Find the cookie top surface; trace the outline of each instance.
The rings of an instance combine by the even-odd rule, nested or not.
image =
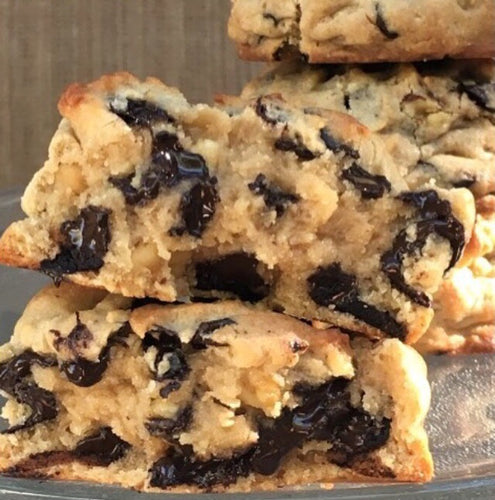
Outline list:
[[[239,55],[244,59],[271,61],[292,58],[302,58],[313,63],[404,61],[451,58],[486,58],[495,56],[495,5],[493,0],[461,1],[453,0],[419,0],[412,2],[405,0],[340,0],[293,0],[287,1],[233,0],[228,33],[237,45]]]
[[[416,176],[418,180],[430,177],[436,179],[437,184],[445,187],[464,186],[472,190],[477,197],[495,191],[495,172],[493,168],[495,161],[495,62],[487,61],[436,61],[428,63],[324,66],[320,65],[311,66],[299,63],[285,63],[274,66],[246,85],[241,95],[242,99],[249,100],[261,95],[279,95],[293,105],[305,108],[325,108],[348,113],[373,131],[380,134],[394,157],[403,164],[407,164],[412,177]],[[223,98],[228,105],[229,98]]]

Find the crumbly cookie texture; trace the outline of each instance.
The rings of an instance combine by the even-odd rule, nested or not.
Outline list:
[[[248,84],[243,91],[241,98],[248,101],[261,95],[277,94],[291,103],[308,108],[325,107],[347,112],[382,137],[394,157],[408,168],[407,181],[412,184],[416,180],[430,178],[440,187],[464,186],[471,190],[477,201],[477,217],[473,235],[463,258],[446,278],[433,298],[434,319],[428,331],[415,346],[423,352],[453,352],[493,351],[495,347],[495,279],[494,268],[495,252],[495,207],[493,194],[495,187],[495,63],[491,61],[446,61],[434,63],[396,64],[364,66],[310,66],[297,63],[278,64]],[[239,106],[238,99],[219,96],[219,102],[225,106]]]
[[[232,0],[232,8],[229,23],[229,34],[236,44],[240,57],[245,59],[269,61],[291,58],[303,58],[313,63],[328,62],[332,63],[351,62],[407,61],[428,59],[457,58],[486,58],[495,56],[495,0],[357,0]]]
[[[396,337],[411,343],[425,332],[432,317],[431,299],[447,273],[456,264],[472,234],[475,212],[473,195],[466,189],[445,189],[422,179],[406,180],[407,168],[389,156],[379,137],[346,114],[321,110],[313,113],[292,108],[272,97],[258,99],[249,105],[227,111],[202,105],[190,106],[179,92],[152,79],[141,82],[128,74],[117,74],[88,85],[71,85],[58,104],[64,118],[50,146],[49,159],[28,186],[21,205],[29,218],[11,225],[0,240],[0,262],[39,269],[58,280],[65,279],[133,297],[156,297],[167,302],[189,296],[234,296],[251,302],[264,301],[266,306],[300,317],[323,320],[376,337]]]
[[[409,64],[343,65],[310,65],[298,63],[283,63],[274,65],[246,85],[241,94],[241,99],[248,101],[262,95],[279,95],[292,105],[308,108],[324,108],[348,113],[375,133],[379,133],[391,153],[401,165],[406,165],[411,177],[410,181],[432,178],[442,187],[467,186],[477,197],[495,192],[495,68],[495,62],[491,60],[476,61],[443,61]],[[226,106],[232,103],[232,98],[219,95],[218,100]],[[239,105],[234,97],[233,104]]]
[[[277,487],[365,479],[428,481],[432,476],[432,464],[423,423],[430,402],[424,362],[414,350],[393,338],[374,344],[364,338],[351,345],[348,336],[335,329],[318,330],[288,316],[257,310],[233,301],[179,305],[149,304],[69,284],[43,289],[29,304],[16,327],[11,342],[0,348],[0,389],[8,398],[2,413],[11,426],[0,435],[0,469],[6,474],[25,477],[49,477],[114,483],[139,489],[162,489],[175,491],[272,489]]]

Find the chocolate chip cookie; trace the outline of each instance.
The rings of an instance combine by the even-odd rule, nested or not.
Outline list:
[[[432,467],[423,422],[430,401],[424,362],[414,350],[393,338],[373,344],[364,338],[350,343],[348,336],[335,329],[317,330],[293,318],[248,307],[234,301],[205,304],[170,305],[147,303],[69,284],[43,289],[29,304],[18,323],[11,341],[0,349],[0,390],[9,398],[2,412],[10,426],[0,434],[0,469],[5,474],[23,477],[80,479],[119,484],[135,488],[180,491],[237,491],[355,479],[422,481],[431,479]]]
[[[291,103],[312,109],[326,107],[347,112],[381,136],[398,162],[407,163],[407,183],[423,182],[427,179],[444,188],[463,186],[472,191],[477,200],[477,217],[473,234],[464,257],[444,280],[433,299],[434,319],[429,329],[416,346],[423,352],[451,352],[493,351],[495,347],[495,279],[494,269],[495,225],[493,194],[495,188],[495,63],[491,61],[445,61],[436,63],[392,64],[361,66],[311,66],[295,63],[277,65],[248,84],[240,97],[247,101],[263,95],[277,94]],[[219,96],[219,103],[225,106],[239,106],[238,99]]]
[[[9,227],[0,241],[0,262],[38,269],[58,280],[65,279],[133,297],[154,297],[168,301],[193,297],[236,297],[307,319],[319,319],[375,337],[395,337],[411,343],[424,333],[432,317],[431,298],[443,281],[445,273],[455,266],[472,234],[475,212],[473,194],[465,188],[441,187],[427,179],[409,179],[408,167],[390,156],[380,137],[344,113],[294,108],[275,97],[259,98],[241,108],[224,110],[201,105],[191,106],[179,92],[151,79],[141,82],[127,73],[104,77],[90,85],[71,85],[58,104],[64,118],[50,145],[49,159],[28,186],[22,204],[28,218]]]
[[[326,62],[336,63],[349,62],[408,61],[429,59],[458,58],[487,58],[495,56],[495,2],[491,0],[380,0],[233,0],[229,28],[229,34],[236,44],[240,56],[245,59],[271,61],[292,58],[302,58],[313,63]]]
[[[278,95],[292,105],[309,109],[322,108],[348,113],[374,132],[379,134],[398,163],[407,166],[409,173],[408,183],[433,179],[437,185],[445,187],[467,187],[478,197],[495,191],[495,69],[495,61],[437,61],[428,63],[352,65],[310,65],[298,63],[283,63],[274,66],[246,85],[241,94],[241,99],[248,101],[263,95]],[[238,106],[238,100],[219,95],[219,104]]]

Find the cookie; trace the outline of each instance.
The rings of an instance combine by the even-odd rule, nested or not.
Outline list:
[[[291,104],[305,108],[324,108],[348,113],[382,138],[397,161],[409,170],[409,183],[434,178],[437,185],[445,187],[467,187],[478,197],[495,191],[495,70],[495,61],[437,61],[429,63],[358,65],[310,65],[298,63],[284,63],[275,65],[245,86],[240,97],[247,102],[262,95],[279,95]],[[239,106],[238,100],[219,95],[220,104]]]
[[[152,79],[142,82],[127,74],[117,74],[88,85],[72,85],[61,98],[59,108],[64,118],[51,143],[48,161],[32,180],[23,197],[22,206],[28,218],[10,226],[0,240],[0,262],[41,270],[58,281],[64,279],[134,297],[155,297],[168,302],[187,297],[236,297],[307,319],[319,319],[375,337],[395,337],[413,343],[426,329],[432,317],[431,296],[437,291],[445,273],[455,265],[471,235],[475,212],[473,195],[465,188],[444,189],[429,182],[406,182],[407,169],[389,156],[379,137],[346,114],[324,111],[310,112],[292,108],[274,97],[259,99],[247,106],[227,111],[202,105],[191,106],[180,93]]]
[[[495,56],[495,0],[460,1],[456,0],[353,0],[288,0],[284,1],[232,0],[232,8],[229,23],[229,35],[236,44],[240,57],[251,60],[271,61],[292,58],[301,58],[313,63],[404,61],[451,58],[487,58]]]
[[[310,66],[297,63],[279,64],[245,86],[241,98],[246,101],[266,94],[277,94],[291,103],[310,108],[325,107],[348,112],[383,138],[392,154],[399,162],[407,164],[409,183],[429,178],[437,185],[445,188],[463,186],[471,190],[477,201],[477,217],[474,232],[464,257],[444,280],[433,299],[434,319],[428,331],[416,345],[421,352],[492,352],[495,347],[495,275],[493,271],[495,236],[495,224],[493,195],[489,195],[495,191],[495,63],[491,61],[446,61],[430,63],[374,65],[370,66]],[[219,102],[225,106],[239,106],[239,99],[219,96]]]
[[[10,425],[0,436],[0,469],[9,476],[79,479],[118,484],[135,488],[180,491],[242,491],[345,480],[372,480],[426,481],[432,477],[432,465],[423,423],[430,400],[424,362],[414,350],[393,338],[375,344],[362,339],[351,344],[348,337],[335,329],[317,330],[288,316],[257,310],[232,301],[180,305],[146,304],[93,289],[64,284],[45,288],[29,304],[15,328],[11,342],[0,348],[0,388],[8,399],[3,412]]]

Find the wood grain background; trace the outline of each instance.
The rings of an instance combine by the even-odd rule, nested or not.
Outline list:
[[[187,97],[194,101],[210,101],[215,92],[238,92],[245,81],[259,70],[259,65],[238,60],[226,34],[226,27],[229,11],[229,0],[0,0],[0,189],[24,185],[45,160],[48,144],[59,120],[56,105],[59,95],[68,84],[74,81],[88,81],[102,74],[119,70],[128,70],[140,76],[157,76],[168,84],[180,87]]]

